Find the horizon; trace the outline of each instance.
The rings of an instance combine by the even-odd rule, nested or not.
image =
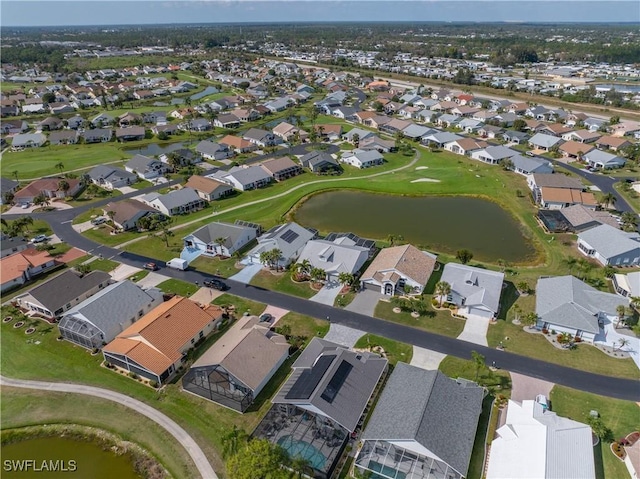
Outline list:
[[[640,21],[628,21],[630,11],[637,11],[637,3],[632,0],[517,0],[503,1],[435,0],[427,1],[405,0],[390,1],[386,0],[311,1],[305,0],[273,1],[246,0],[192,0],[174,1],[142,0],[127,2],[120,0],[101,1],[55,0],[2,1],[2,27],[7,28],[120,27],[176,25],[279,24],[381,23],[444,24],[529,24],[533,25],[588,24],[636,24]]]

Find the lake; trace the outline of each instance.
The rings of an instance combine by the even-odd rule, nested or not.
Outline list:
[[[349,191],[335,191],[315,195],[306,200],[295,212],[295,220],[301,224],[325,232],[352,232],[362,237],[373,239],[386,239],[389,234],[402,235],[407,242],[431,250],[449,253],[465,248],[473,252],[475,259],[495,262],[498,258],[511,262],[524,262],[535,256],[535,248],[523,234],[517,222],[509,213],[493,202],[471,197],[408,197]]]
[[[59,479],[72,477],[98,479],[139,479],[140,477],[135,471],[132,464],[126,456],[119,456],[110,451],[105,451],[95,443],[60,437],[46,437],[26,440],[10,444],[2,447],[2,479]],[[19,472],[7,470],[7,464],[17,468],[20,462],[7,463],[8,461],[33,460],[31,470]],[[52,472],[56,466],[58,472]]]
[[[184,141],[166,145],[165,147],[161,147],[158,143],[152,143],[148,145],[143,148],[134,148],[125,150],[127,154],[135,155],[138,154],[150,157],[156,156],[160,156],[162,154],[167,154],[180,149],[188,147],[194,143],[193,141]]]

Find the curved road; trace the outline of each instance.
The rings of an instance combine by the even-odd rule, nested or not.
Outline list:
[[[0,385],[19,388],[88,395],[115,402],[125,406],[147,417],[159,425],[175,438],[177,442],[185,448],[198,469],[203,479],[218,479],[217,475],[211,466],[206,456],[202,450],[186,431],[171,419],[159,411],[140,401],[119,393],[106,389],[77,384],[24,380],[8,378],[0,376]]]

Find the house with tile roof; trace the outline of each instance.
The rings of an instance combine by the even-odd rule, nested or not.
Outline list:
[[[114,340],[103,347],[103,354],[106,362],[125,370],[161,384],[170,380],[186,359],[187,352],[194,347],[196,343],[204,339],[221,324],[223,313],[222,309],[213,305],[201,306],[186,298],[177,296],[159,305],[116,336]]]
[[[571,140],[562,144],[559,148],[559,152],[565,157],[569,158],[582,159],[584,156],[584,154],[589,152],[595,148],[595,146],[591,144],[578,142]]]
[[[221,199],[233,194],[234,190],[230,185],[214,179],[197,175],[192,175],[184,186],[192,189],[197,192],[198,196],[199,196],[206,201],[212,201]]]
[[[444,301],[458,306],[458,314],[469,317],[478,316],[484,318],[495,318],[499,312],[501,296],[504,278],[504,273],[484,269],[456,263],[446,263],[440,281],[448,283],[452,289]]]
[[[182,379],[182,387],[186,391],[240,412],[245,412],[289,356],[289,346],[285,337],[270,330],[269,322],[261,322],[257,316],[242,316],[206,351],[192,365]]]
[[[111,341],[120,333],[154,308],[163,302],[163,296],[161,291],[155,288],[144,290],[129,280],[108,285],[100,291],[69,310],[63,315],[58,324],[60,334],[64,339],[82,347],[89,349],[100,348],[105,344]]]
[[[250,152],[258,148],[257,145],[243,138],[238,137],[233,135],[227,135],[217,142],[221,145],[226,146],[230,150],[238,154]]]
[[[541,207],[553,210],[561,209],[575,205],[582,205],[587,208],[595,210],[598,206],[598,201],[593,193],[574,189],[565,188],[541,187],[539,194],[539,203]]]
[[[507,407],[505,422],[496,432],[497,437],[491,442],[491,452],[486,471],[486,479],[529,479],[533,477],[543,479],[567,478],[596,479],[592,430],[589,426],[580,422],[560,416],[533,400],[525,400],[520,403],[509,399]]]
[[[32,248],[0,258],[0,292],[4,292],[24,284],[39,275],[54,269],[58,264],[55,259],[46,251],[39,251]]]
[[[301,174],[303,171],[301,166],[286,156],[282,157],[272,158],[261,162],[260,167],[270,176],[275,180],[279,182]]]
[[[606,224],[603,224],[582,232],[578,236],[577,246],[579,251],[586,256],[593,258],[604,266],[610,265],[615,266],[636,266],[640,264],[640,235],[636,232],[626,232]]]
[[[377,255],[360,278],[361,287],[379,292],[386,295],[405,294],[405,288],[408,287],[412,294],[421,294],[436,266],[436,255],[420,250],[411,244],[382,249]]]
[[[389,378],[361,437],[361,445],[355,460],[355,468],[364,475],[371,473],[373,477],[388,479],[398,478],[415,479],[438,477],[450,479],[461,479],[467,476],[485,391],[476,384],[468,381],[456,381],[435,370],[428,370],[398,362]]]
[[[103,211],[107,217],[109,212],[113,212],[113,222],[116,227],[126,231],[136,228],[139,220],[144,217],[159,214],[156,209],[137,200],[130,198],[110,203],[104,206]]]
[[[536,287],[536,312],[538,319],[536,329],[554,330],[559,333],[567,333],[584,341],[593,342],[596,335],[602,332],[602,325],[605,320],[615,324],[618,320],[616,308],[621,305],[628,307],[629,300],[616,294],[599,291],[571,275],[567,276],[539,278]]]
[[[631,142],[625,138],[621,137],[609,136],[603,136],[595,141],[596,146],[602,150],[606,150],[619,151],[631,145]]]

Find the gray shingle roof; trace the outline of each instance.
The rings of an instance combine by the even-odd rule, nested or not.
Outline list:
[[[100,271],[94,271],[87,274],[82,277],[71,270],[67,270],[59,275],[44,283],[35,287],[29,291],[30,295],[51,312],[55,312],[71,301],[81,296],[101,283],[109,281],[110,277],[107,273]]]
[[[483,305],[495,313],[498,312],[504,274],[497,272],[455,263],[446,264],[442,275],[441,280],[450,284],[452,293],[455,293],[466,299],[466,305],[470,306]]]
[[[214,243],[217,238],[226,238],[224,246],[228,247],[234,244],[238,237],[248,233],[255,237],[256,233],[256,229],[248,226],[243,226],[220,222],[212,222],[200,228],[191,234],[206,244]]]
[[[178,190],[174,190],[166,194],[157,197],[157,201],[161,202],[169,211],[171,210],[193,202],[197,202],[202,201],[198,195],[192,188],[185,187]]]
[[[152,164],[157,163],[161,163],[159,160],[142,155],[137,154],[126,163],[126,167],[128,167],[135,171],[142,172],[147,171]]]
[[[548,135],[542,133],[538,133],[529,139],[529,143],[535,146],[538,146],[546,148],[550,148],[556,144],[562,142],[562,139],[554,136]]]
[[[631,252],[636,251],[636,254],[632,255],[634,257],[640,256],[640,235],[637,233],[628,233],[608,225],[604,224],[579,233],[578,239],[583,241],[592,247],[602,256],[607,259]]]
[[[599,333],[598,313],[605,312],[611,315],[616,315],[616,306],[621,305],[628,306],[629,300],[617,295],[599,291],[572,276],[567,276],[544,278],[539,279],[536,288],[536,312],[544,322],[594,333]]]
[[[87,175],[93,180],[99,181],[101,179],[108,181],[117,181],[121,179],[129,179],[131,183],[136,181],[137,177],[134,173],[131,173],[119,168],[112,167],[107,165],[99,165],[92,169]]]
[[[438,371],[421,369],[404,363],[398,362],[388,380],[364,432],[362,438],[366,440],[409,441],[414,440],[427,448],[461,474],[466,476],[473,446],[484,394],[483,389],[475,386],[471,387],[459,384]]]
[[[239,183],[243,185],[247,185],[252,183],[266,180],[272,177],[259,166],[251,166],[247,168],[237,167],[230,169],[228,175],[222,175],[222,177],[232,177]]]
[[[516,155],[509,158],[513,163],[515,168],[521,169],[522,171],[531,173],[536,172],[545,173],[549,173],[553,172],[553,168],[549,161],[535,158],[527,157],[520,155]]]

